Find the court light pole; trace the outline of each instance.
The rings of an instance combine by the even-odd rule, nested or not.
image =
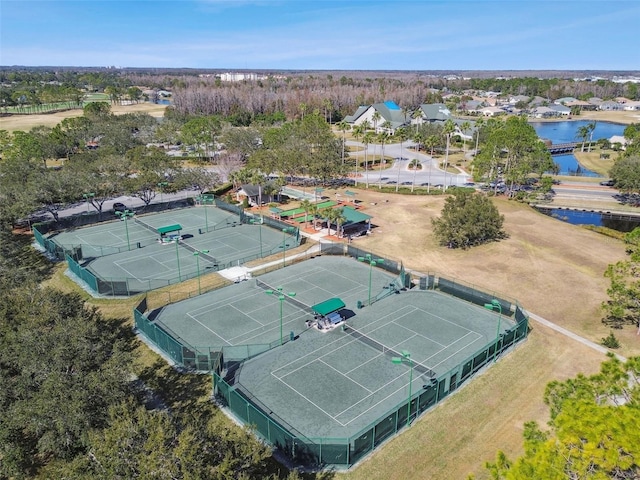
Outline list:
[[[201,293],[201,284],[200,277],[199,260],[200,254],[208,254],[210,250],[200,250],[192,254],[196,257],[197,269],[198,293],[200,295]]]
[[[262,235],[262,231],[261,226],[262,228],[263,219],[261,215],[259,222],[254,217],[249,220],[251,224],[256,224],[256,222],[259,226],[259,231],[260,251],[260,258],[264,257],[263,256],[263,248]]]
[[[283,343],[283,303],[286,297],[284,296],[295,297],[296,293],[294,292],[289,292],[287,293],[283,292],[283,287],[277,287],[276,290],[266,290],[265,293],[269,295],[276,295],[280,303],[280,345],[284,344]]]
[[[408,351],[403,350],[401,353],[402,357],[392,357],[391,361],[395,364],[401,364],[405,363],[409,366],[410,376],[409,375],[408,395],[407,418],[407,426],[410,426],[411,410],[412,381],[413,369],[413,362]]]
[[[497,360],[499,339],[500,337],[501,322],[502,312],[502,306],[500,302],[496,299],[492,299],[490,303],[485,303],[483,307],[494,312],[497,307],[499,313],[498,320],[496,336],[496,345],[494,355],[494,364]]]
[[[282,229],[283,235],[283,246],[282,244],[283,252],[283,268],[286,267],[286,246],[287,248],[286,239],[286,235],[287,233],[291,233],[294,229],[291,227],[286,227]]]
[[[130,241],[128,229],[128,220],[132,217],[134,216],[134,212],[127,210],[123,210],[125,211],[119,211],[115,212],[116,216],[118,216],[125,224],[125,229],[127,241],[128,250],[131,250],[130,245]]]
[[[86,200],[87,208],[87,215],[89,212],[89,208],[90,198],[94,198],[96,193],[90,192],[88,193],[83,194],[83,198],[87,199]]]
[[[374,259],[369,253],[364,256],[356,258],[358,261],[368,263],[370,266],[369,280],[368,291],[368,306],[371,305],[372,278],[372,271],[373,267],[379,264],[384,263],[384,259]]]
[[[160,188],[160,203],[163,203],[163,192],[165,187],[169,185],[169,183],[167,182],[160,182],[156,185]]]
[[[179,237],[175,237],[176,254],[178,273],[180,283],[181,281],[181,273],[180,266],[179,251],[179,247],[178,245],[179,241]]]

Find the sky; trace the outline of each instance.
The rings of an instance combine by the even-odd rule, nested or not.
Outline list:
[[[73,1],[41,0],[0,0],[0,66],[102,66],[247,70],[546,70],[640,70],[640,0],[447,0],[339,0],[79,0]]]

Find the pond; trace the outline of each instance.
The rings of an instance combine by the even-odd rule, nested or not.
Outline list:
[[[549,140],[554,144],[577,142],[581,141],[577,136],[578,129],[592,122],[585,120],[578,120],[576,121],[542,122],[530,122],[530,123],[540,138]],[[581,166],[573,154],[565,154],[561,155],[554,155],[552,160],[560,166],[560,175],[590,176],[594,177],[599,175]],[[593,134],[593,141],[603,138],[608,139],[615,135],[622,135],[626,125],[609,122],[596,122],[596,127]]]
[[[640,226],[640,216],[636,216],[593,211],[538,207],[537,210],[556,219],[575,225],[588,225],[601,226],[623,232],[629,232]]]

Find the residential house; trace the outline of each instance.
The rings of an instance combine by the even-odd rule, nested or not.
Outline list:
[[[589,111],[593,111],[597,109],[597,106],[587,101],[575,100],[577,101],[568,102],[564,104],[567,107],[572,108],[576,108],[582,111],[582,110]]]
[[[604,101],[598,106],[599,110],[606,111],[620,111],[624,109],[624,105],[618,102],[610,100],[606,101]]]
[[[552,104],[554,105],[549,105],[549,107],[547,107],[555,112],[556,112],[556,116],[569,116],[571,113],[571,108],[567,105],[562,105]]]
[[[479,109],[478,112],[483,115],[487,117],[491,117],[501,115],[506,113],[504,110],[498,107],[492,106],[488,106]]]
[[[575,102],[579,100],[573,97],[563,97],[554,101],[553,103],[557,105],[565,105],[568,103]]]
[[[546,118],[555,117],[560,115],[557,111],[549,107],[545,106],[538,106],[531,110],[530,115],[536,118]]]
[[[393,135],[397,129],[410,123],[411,119],[409,113],[400,108],[394,101],[386,101],[384,102],[371,105],[360,106],[353,115],[345,116],[344,121],[352,126],[357,126],[367,122],[369,126],[375,129],[375,133],[385,132]],[[374,116],[377,111],[380,118],[374,122]]]
[[[640,101],[630,101],[626,103],[625,103],[623,107],[625,111],[640,111]]]
[[[451,113],[447,106],[441,103],[434,104],[422,104],[414,114],[411,123],[415,125],[421,125],[425,123],[432,123],[439,122],[443,123],[452,118]]]
[[[516,105],[518,103],[522,102],[526,104],[530,99],[530,97],[526,95],[513,95],[509,97],[508,102],[508,103],[512,105]]]

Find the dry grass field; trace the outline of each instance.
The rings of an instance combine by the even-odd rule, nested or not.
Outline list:
[[[422,272],[434,271],[519,300],[524,308],[597,343],[610,332],[601,322],[600,303],[606,299],[607,280],[602,276],[606,266],[625,257],[624,248],[621,242],[577,226],[569,225],[536,212],[525,205],[503,199],[494,199],[504,217],[508,239],[467,250],[452,250],[438,246],[432,236],[430,219],[439,215],[445,198],[392,195],[359,190],[357,198],[363,201],[377,228],[371,236],[356,240],[356,245],[404,262],[406,267]],[[348,479],[375,478],[398,478],[460,479],[473,472],[480,479],[489,478],[483,467],[484,462],[493,460],[498,448],[515,457],[522,453],[522,430],[524,422],[535,419],[543,426],[549,417],[541,397],[549,381],[572,377],[578,373],[595,374],[605,356],[534,322],[531,335],[528,341],[423,418],[362,464],[345,475]],[[614,332],[623,345],[618,354],[640,355],[640,338],[632,328]]]
[[[0,117],[0,130],[6,130],[10,132],[19,130],[23,131],[27,131],[36,126],[44,125],[52,128],[66,118],[78,117],[83,115],[83,110],[78,109],[46,114],[24,115],[13,115],[4,117]],[[136,112],[147,113],[154,117],[163,117],[167,105],[159,105],[148,103],[140,103],[132,105],[112,105],[111,112],[117,115]]]

